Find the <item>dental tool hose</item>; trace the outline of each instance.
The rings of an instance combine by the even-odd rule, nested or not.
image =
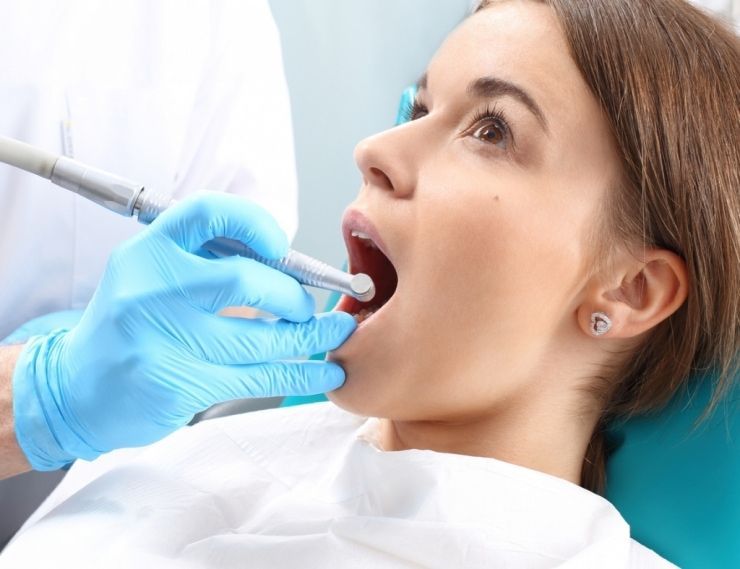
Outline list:
[[[11,138],[0,136],[0,162],[14,166],[47,179],[52,182],[119,214],[130,217],[135,215],[140,223],[148,224],[169,207],[175,204],[174,200],[156,192],[149,191],[142,185],[63,156],[59,156]],[[367,274],[354,275],[341,271],[307,255],[291,249],[286,256],[276,260],[266,259],[242,243],[231,239],[217,238],[203,245],[205,249],[220,257],[238,255],[249,258],[276,269],[296,279],[302,284],[349,295],[363,302],[369,302],[375,295],[375,285]]]

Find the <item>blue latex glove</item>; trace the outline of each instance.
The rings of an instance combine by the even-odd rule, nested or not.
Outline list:
[[[195,255],[203,243],[220,236],[240,240],[266,258],[279,258],[288,252],[287,238],[265,210],[241,198],[225,194],[204,193],[193,197],[164,212],[151,226],[113,251],[100,284],[77,326],[29,339],[17,362],[13,380],[15,431],[19,443],[34,470],[54,470],[77,458],[90,460],[111,449],[147,445],[188,423],[195,414],[219,402],[238,398],[320,393],[338,388],[344,381],[344,370],[334,363],[311,361],[280,361],[337,348],[357,326],[350,315],[336,312],[313,316],[314,300],[296,280],[276,270],[244,257],[209,259]],[[241,319],[216,316],[226,306],[253,306],[277,315],[280,319]]]
[[[78,323],[83,313],[83,310],[74,309],[48,313],[30,320],[20,326],[0,342],[0,345],[9,345],[22,343],[27,341],[31,337],[36,335],[45,334],[60,328],[64,328],[69,329]]]

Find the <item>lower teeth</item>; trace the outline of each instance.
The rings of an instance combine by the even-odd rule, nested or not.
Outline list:
[[[353,316],[358,324],[366,320],[375,313],[375,309],[363,309]]]

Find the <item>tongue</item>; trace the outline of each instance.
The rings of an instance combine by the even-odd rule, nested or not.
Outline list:
[[[384,254],[378,250],[375,249],[366,253],[362,260],[363,262],[362,272],[366,273],[372,278],[376,288],[376,293],[372,303],[375,306],[379,307],[386,303],[395,292],[397,284],[397,274],[392,264]]]

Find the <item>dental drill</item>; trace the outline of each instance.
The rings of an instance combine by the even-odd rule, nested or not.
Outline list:
[[[147,190],[143,185],[86,165],[70,158],[53,154],[33,146],[4,136],[0,136],[0,162],[14,166],[47,179],[56,184],[98,204],[113,212],[129,217],[136,216],[139,222],[149,224],[176,201],[156,192]],[[353,275],[339,270],[290,248],[286,256],[276,260],[266,259],[241,242],[225,238],[215,238],[202,246],[218,257],[238,255],[252,259],[282,272],[298,280],[301,284],[349,295],[363,302],[371,301],[375,294],[375,287],[371,278],[365,274]]]

